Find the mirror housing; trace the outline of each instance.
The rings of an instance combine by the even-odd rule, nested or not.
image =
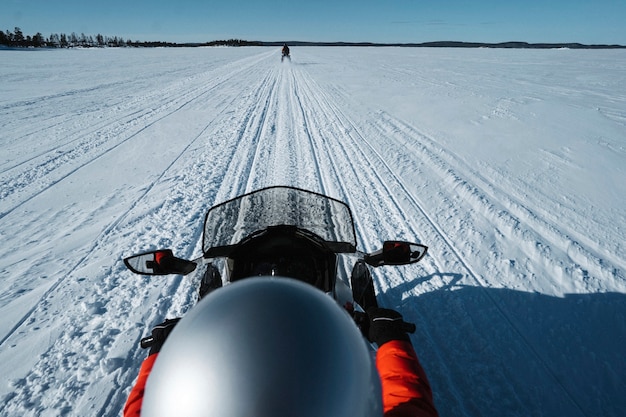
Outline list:
[[[369,265],[375,267],[386,265],[406,265],[419,262],[425,255],[427,251],[427,246],[415,243],[399,241],[385,241],[383,244],[383,248],[370,254],[365,254],[364,261]]]
[[[195,262],[175,257],[171,249],[162,249],[131,256],[124,259],[125,264],[132,272],[143,275],[164,275],[175,274],[186,275],[194,271],[197,265]]]

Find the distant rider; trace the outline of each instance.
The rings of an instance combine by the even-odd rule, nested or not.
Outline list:
[[[288,44],[284,44],[282,50],[281,63],[286,58],[290,60],[290,51],[288,46],[286,45]]]

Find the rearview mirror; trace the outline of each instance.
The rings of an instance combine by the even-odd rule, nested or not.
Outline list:
[[[385,241],[383,244],[383,248],[370,254],[365,255],[364,260],[366,263],[374,267],[385,265],[405,265],[418,262],[423,258],[426,253],[428,248],[424,245],[400,241]]]
[[[196,263],[191,261],[175,257],[170,249],[164,249],[131,256],[124,259],[125,265],[134,273],[145,275],[162,275],[175,274],[186,275],[192,272],[196,269]]]

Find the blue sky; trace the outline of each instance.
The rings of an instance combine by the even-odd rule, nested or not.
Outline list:
[[[626,0],[529,0],[519,1],[407,0],[349,1],[335,0],[297,1],[269,0],[265,1],[243,0],[202,1],[186,0],[103,0],[96,1],[60,0],[0,0],[0,30],[13,30],[17,25],[27,36],[40,32],[46,37],[53,33],[101,34],[145,41],[198,42],[231,38],[271,41],[292,40],[323,41],[420,42],[444,40],[479,42],[526,41],[533,42],[626,43]]]

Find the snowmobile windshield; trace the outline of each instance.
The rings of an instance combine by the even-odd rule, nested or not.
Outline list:
[[[203,249],[205,257],[228,256],[241,241],[276,226],[291,226],[314,235],[325,243],[328,249],[337,253],[350,253],[356,251],[356,240],[352,216],[349,207],[341,201],[316,193],[296,188],[283,186],[265,188],[222,203],[210,209],[206,216],[204,226]]]

